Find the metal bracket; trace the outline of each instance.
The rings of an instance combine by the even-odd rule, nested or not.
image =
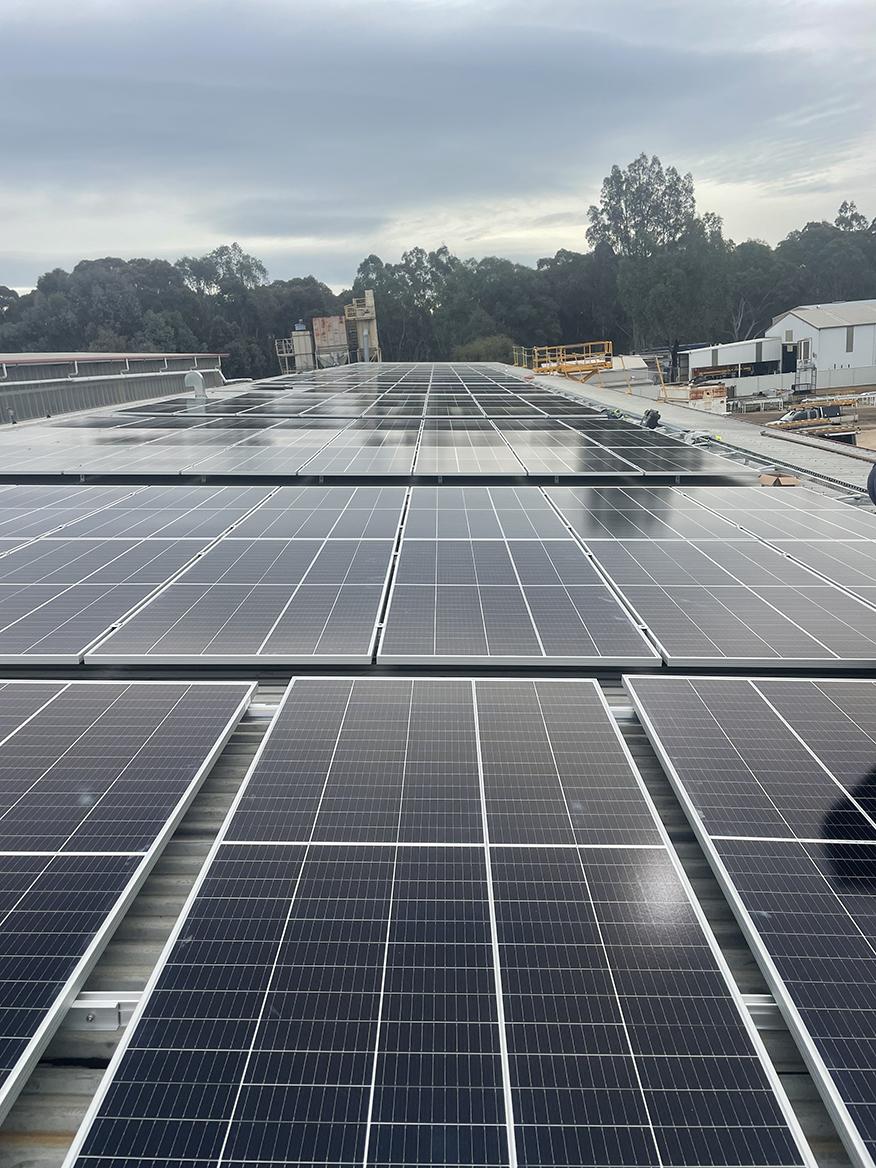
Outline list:
[[[634,722],[638,721],[638,717],[633,706],[629,705],[610,706],[610,711],[613,718],[616,722]]]
[[[73,1031],[118,1031],[128,1024],[141,997],[139,993],[114,994],[109,993],[83,993],[71,1005],[62,1023],[62,1029]]]
[[[258,703],[252,702],[248,708],[241,722],[268,720],[272,719],[276,714],[278,708],[277,704],[263,703]]]
[[[776,1002],[772,995],[768,993],[762,994],[742,994],[744,1003],[756,1026],[759,1031],[786,1029],[786,1025]]]

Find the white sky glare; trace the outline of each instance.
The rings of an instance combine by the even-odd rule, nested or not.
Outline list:
[[[865,215],[876,216],[876,8],[871,0],[605,0],[381,0],[366,4],[343,0],[0,0],[0,159],[0,284],[30,286],[43,271],[103,255],[178,257],[235,240],[264,260],[274,278],[313,274],[335,286],[350,284],[360,259],[372,252],[394,260],[406,246],[446,244],[460,255],[502,254],[529,263],[562,247],[585,251],[586,213],[612,163],[625,164],[643,149],[694,175],[700,209],[718,211],[731,238],[776,241],[811,219],[832,219],[841,200],[854,198]]]

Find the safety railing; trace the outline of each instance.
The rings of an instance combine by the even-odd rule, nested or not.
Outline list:
[[[577,373],[592,373],[612,366],[613,346],[610,340],[556,346],[541,346],[533,348],[531,368],[538,373],[554,372],[569,375]]]
[[[589,373],[612,367],[613,347],[611,340],[552,346],[538,346],[530,348],[514,346],[512,352],[513,364],[517,367],[531,369],[536,372],[543,373],[555,372],[569,374],[585,372]]]

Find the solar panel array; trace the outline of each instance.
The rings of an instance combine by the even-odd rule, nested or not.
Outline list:
[[[626,678],[626,686],[796,1036],[856,1157],[865,1164],[876,1154],[876,1038],[871,1024],[876,996],[876,917],[873,898],[876,873],[876,683],[834,680],[645,678]]]
[[[406,492],[404,488],[286,488],[281,489],[199,558],[87,656],[94,663],[167,662],[172,663],[231,662],[371,662]]]
[[[156,857],[248,703],[253,687],[246,683],[145,683],[4,681],[0,683],[0,1061],[0,1115],[4,1114]]]
[[[297,680],[288,693],[150,986],[150,991],[74,1148],[78,1164],[322,1164],[787,1165],[809,1162],[753,1030],[594,682]]]
[[[876,528],[873,517],[803,491],[784,496],[740,488],[467,486],[434,487],[186,486],[81,487],[81,493],[50,485],[0,489],[0,659],[10,663],[144,663],[253,662],[418,663],[632,665],[657,663],[659,653],[668,664],[751,665],[785,660],[830,668],[876,661],[875,586],[866,583]],[[813,524],[814,538],[807,542],[774,536],[804,521]],[[848,522],[845,541],[830,538]]]
[[[53,486],[36,486],[0,491],[0,639],[0,661],[8,663],[79,663],[88,647],[196,558],[209,543],[271,493],[267,488],[142,487],[121,491],[115,488],[87,487],[74,491]]]
[[[272,478],[302,476],[309,478],[377,477],[392,479],[495,476],[665,478],[698,479],[750,475],[735,464],[664,434],[646,432],[620,419],[605,419],[575,395],[546,389],[498,367],[426,364],[410,366],[360,365],[259,382],[245,389],[216,391],[205,405],[188,396],[144,403],[109,414],[65,419],[0,434],[4,474],[189,475]]]
[[[657,663],[655,650],[636,627],[541,492],[529,487],[413,487],[378,660],[385,663],[592,664]]]
[[[803,491],[781,493],[741,487],[654,488],[550,487],[543,489],[657,645],[665,662],[673,666],[711,665],[748,667],[773,663],[833,669],[854,664],[869,666],[876,663],[876,607],[869,604],[875,594],[847,586],[848,577],[838,569],[830,573],[830,556],[842,559],[844,548],[861,548],[864,557],[876,538],[875,518],[841,503],[819,504],[819,496]],[[841,545],[817,539],[798,553],[798,541],[773,536],[806,522],[816,531],[840,530],[845,522],[857,538]],[[805,510],[811,500],[814,515]]]
[[[735,485],[753,473],[662,433],[647,431],[498,365],[380,364],[316,371],[213,393],[206,405],[185,396],[0,432],[3,475],[120,477],[118,485],[0,485],[0,661],[139,667],[381,666],[389,677],[298,679],[286,694],[68,1162],[91,1168],[230,1165],[540,1165],[764,1168],[814,1162],[596,682],[508,679],[503,671],[666,667],[853,669],[876,663],[875,517],[801,489],[778,491]],[[876,1102],[871,1052],[868,851],[876,842],[876,805],[863,772],[876,740],[876,698],[854,684],[700,679],[657,703],[703,801],[704,833],[732,895],[751,905],[753,943],[771,956],[786,1010],[808,1011],[796,1031],[815,1046],[839,1117],[864,1132]],[[180,804],[250,696],[249,684],[133,683],[10,683],[0,690],[0,784],[25,784],[0,817],[0,885],[30,963],[19,967],[13,942],[0,982],[0,1038],[30,1043],[22,1017],[53,1019],[176,818]],[[840,985],[861,1005],[858,1036],[827,994]],[[795,928],[811,921],[811,947],[801,951]]]

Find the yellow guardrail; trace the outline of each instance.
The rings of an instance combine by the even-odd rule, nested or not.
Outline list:
[[[606,340],[554,346],[537,346],[530,349],[520,348],[514,350],[514,364],[531,369],[537,373],[556,373],[572,376],[589,375],[603,369],[610,368],[612,364],[613,348],[611,341]]]

